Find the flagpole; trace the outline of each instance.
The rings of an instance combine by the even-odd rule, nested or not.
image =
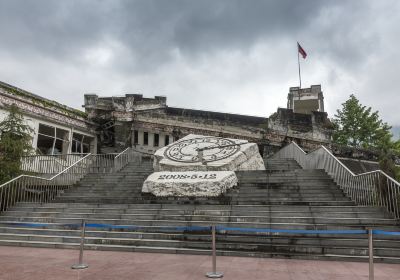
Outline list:
[[[301,75],[300,66],[299,51],[299,44],[297,41],[297,47],[298,51],[297,49],[298,59],[298,67],[299,79],[299,83],[300,87],[299,87],[301,90]]]

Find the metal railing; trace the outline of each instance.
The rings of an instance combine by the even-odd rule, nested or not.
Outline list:
[[[88,154],[60,172],[49,178],[27,175],[21,175],[1,185],[0,186],[0,211],[4,211],[15,205],[18,202],[35,202],[44,203],[52,200],[75,183],[87,173],[87,167],[89,164],[91,154]]]
[[[140,160],[141,156],[129,147],[122,152],[117,154],[100,154],[96,155],[90,154],[84,155],[56,174],[50,177],[45,177],[57,169],[50,165],[55,161],[47,161],[42,165],[38,163],[42,156],[37,156],[37,159],[28,159],[33,163],[33,167],[25,166],[29,171],[38,167],[43,168],[49,164],[49,170],[42,170],[44,176],[21,175],[1,185],[0,186],[0,212],[8,209],[19,202],[24,202],[45,203],[53,200],[67,189],[72,186],[88,173],[105,173],[114,172],[120,170],[130,162],[136,159]]]
[[[23,171],[44,174],[55,174],[60,172],[88,154],[65,154],[63,155],[38,155],[26,156],[22,157],[21,162],[21,170]]]
[[[141,162],[142,156],[140,153],[129,147],[119,153],[99,154],[91,155],[91,162],[89,167],[88,165],[88,173],[102,173],[117,172],[125,166],[130,162],[137,160],[137,161]]]
[[[323,146],[307,154],[299,147],[296,143],[292,142],[273,155],[272,158],[288,158],[296,160],[304,169],[322,169],[326,171],[342,189],[346,195],[359,205],[384,207],[393,214],[396,219],[400,219],[400,183],[395,180],[382,171],[378,170],[364,173],[356,175],[333,155],[327,148]]]

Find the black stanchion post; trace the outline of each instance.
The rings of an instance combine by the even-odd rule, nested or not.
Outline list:
[[[374,259],[373,239],[373,229],[368,229],[368,235],[369,253],[369,280],[374,280],[374,262],[373,257]]]
[[[84,249],[85,233],[86,224],[84,220],[82,220],[81,231],[80,249],[79,256],[79,261],[78,263],[71,266],[72,269],[84,269],[88,268],[88,265],[83,263],[83,253]]]
[[[216,269],[216,228],[214,224],[211,228],[212,228],[212,272],[208,272],[206,275],[206,277],[211,278],[221,278],[223,277],[223,273],[221,272],[217,272]]]

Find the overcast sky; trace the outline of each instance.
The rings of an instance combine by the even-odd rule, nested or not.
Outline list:
[[[166,95],[170,106],[263,116],[269,116],[279,107],[285,107],[289,87],[298,85],[297,51],[296,40],[300,43],[308,54],[307,59],[301,60],[303,88],[314,84],[321,84],[325,98],[325,107],[331,117],[352,92],[360,99],[361,103],[379,111],[382,118],[391,125],[400,126],[400,94],[398,85],[400,76],[400,0],[335,1],[253,0],[184,0],[100,1],[84,0],[76,1],[34,0],[30,1],[0,0],[0,80],[76,108],[82,107],[84,93],[96,93],[101,96],[122,95],[128,93],[141,93],[145,96]]]

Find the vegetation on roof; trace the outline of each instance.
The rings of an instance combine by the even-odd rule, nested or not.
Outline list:
[[[71,117],[79,117],[86,118],[87,114],[84,112],[67,106],[52,100],[47,99],[39,96],[18,88],[2,82],[0,82],[0,87],[4,88],[7,92],[13,95],[25,98],[30,100],[33,104],[40,105],[46,108],[54,108],[59,110],[63,113]]]

